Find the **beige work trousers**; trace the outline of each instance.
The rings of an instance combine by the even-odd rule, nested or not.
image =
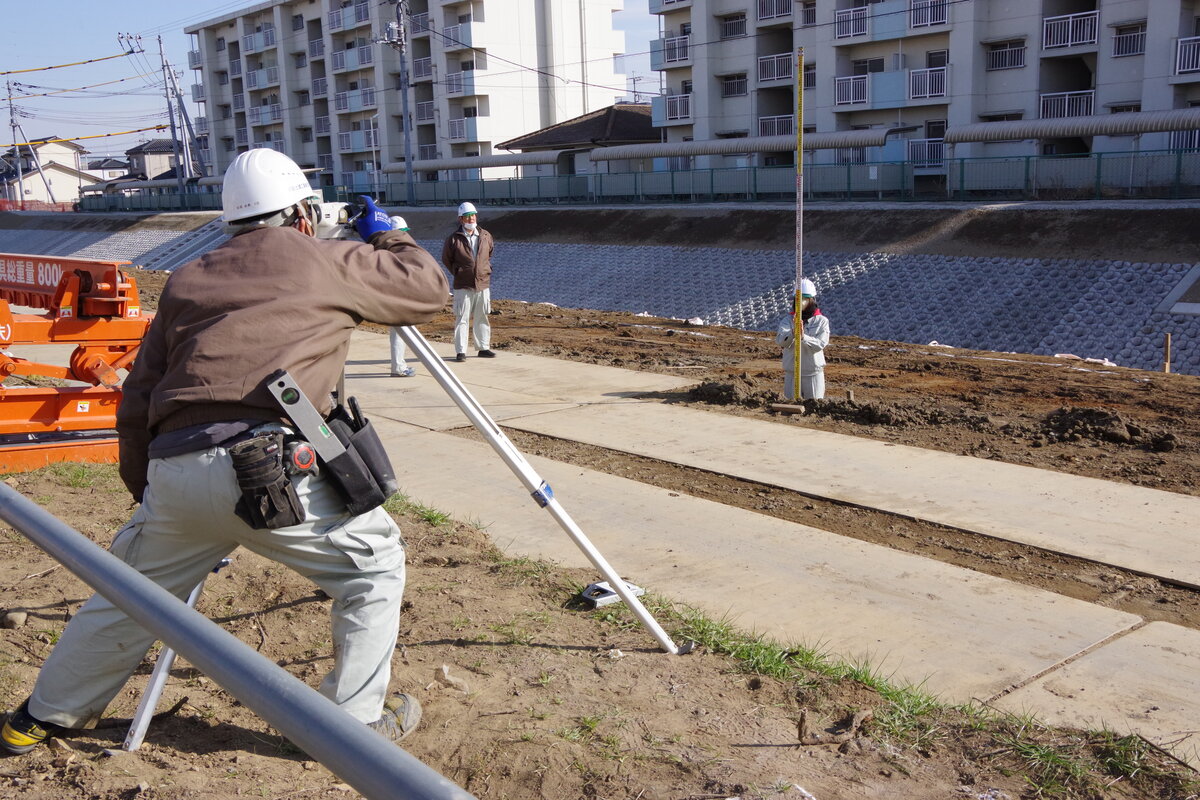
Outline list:
[[[490,289],[479,290],[469,289],[453,289],[453,312],[455,316],[454,341],[456,353],[466,353],[469,327],[472,331],[477,350],[490,350]]]
[[[190,592],[222,558],[241,545],[310,579],[330,597],[334,664],[318,690],[361,722],[380,719],[389,681],[405,579],[405,551],[398,526],[381,507],[359,516],[350,516],[336,491],[323,477],[292,478],[307,515],[303,524],[275,530],[253,530],[233,512],[240,494],[227,451],[222,446],[149,462],[149,486],[140,507],[112,541],[111,552],[184,601]],[[142,660],[155,637],[97,593],[73,617],[40,672],[28,709],[36,719],[69,727],[84,727],[97,720]]]

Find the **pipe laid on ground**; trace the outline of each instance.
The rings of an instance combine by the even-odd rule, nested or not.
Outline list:
[[[371,800],[392,800],[411,797],[433,800],[476,800],[473,796],[372,730],[210,620],[7,485],[0,483],[0,517],[25,535],[124,612],[192,663],[300,748]]]

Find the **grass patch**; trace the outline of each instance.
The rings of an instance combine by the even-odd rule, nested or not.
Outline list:
[[[447,513],[419,503],[414,501],[408,496],[402,493],[395,493],[383,505],[383,509],[394,516],[412,516],[420,519],[437,528],[449,528],[451,521],[451,516]]]

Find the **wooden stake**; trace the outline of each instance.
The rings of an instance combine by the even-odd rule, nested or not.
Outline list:
[[[1171,373],[1171,333],[1167,331],[1164,335],[1164,345],[1163,368],[1164,373]]]

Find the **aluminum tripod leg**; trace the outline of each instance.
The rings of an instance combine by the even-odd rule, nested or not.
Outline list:
[[[131,752],[137,750],[141,745],[167,680],[176,655],[175,651],[169,647],[164,647],[160,652],[150,679],[140,701],[123,745],[124,750]],[[207,576],[194,587],[187,600],[187,605],[194,608],[203,591]],[[229,559],[224,559],[212,570],[213,574],[230,563]]]
[[[676,655],[690,651],[691,645],[677,647],[655,619],[638,599],[554,497],[549,485],[541,478],[495,422],[475,399],[418,330],[412,327],[399,327],[399,334],[451,398],[530,492],[537,503],[548,511],[659,643],[666,652]]]

